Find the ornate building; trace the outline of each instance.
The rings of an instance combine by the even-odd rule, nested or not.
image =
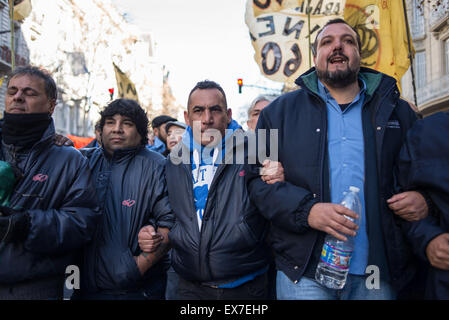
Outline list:
[[[117,85],[113,63],[121,69],[135,85],[140,104],[146,109],[150,118],[161,113],[163,109],[163,97],[165,82],[164,68],[157,57],[154,42],[150,34],[143,34],[139,28],[127,22],[110,0],[33,0],[31,14],[21,23],[16,24],[21,27],[17,33],[17,47],[16,64],[25,63],[43,67],[52,73],[58,85],[58,102],[54,115],[56,130],[61,133],[82,136],[93,136],[94,125],[99,117],[99,112],[111,99],[110,89],[114,89],[114,99],[118,94]],[[0,72],[11,70],[7,60],[1,61],[3,50],[7,51],[9,34],[0,34]],[[7,30],[9,22],[7,1],[0,0],[1,27]],[[0,95],[4,90],[4,84]]]
[[[11,70],[11,59],[12,55],[11,46],[11,36],[10,31],[11,27],[10,22],[8,0],[0,0],[0,78],[6,77],[6,76]],[[15,64],[16,66],[29,64],[29,50],[21,29],[22,22],[14,21],[14,41],[13,41],[15,56]],[[5,86],[6,80],[0,88],[0,110],[3,114],[4,106]]]
[[[438,6],[434,7],[426,1],[425,1],[422,9],[418,8],[418,0],[407,0],[407,6],[408,16],[411,34],[415,51],[414,66],[417,106],[423,115],[428,115],[440,111],[449,110],[449,0],[443,0]],[[411,78],[411,70],[409,70],[402,79],[403,96],[413,102],[414,98],[413,88]]]

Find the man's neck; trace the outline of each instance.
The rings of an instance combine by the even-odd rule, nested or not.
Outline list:
[[[345,87],[341,88],[337,88],[329,86],[326,82],[322,82],[323,84],[327,89],[330,93],[332,97],[336,100],[338,104],[346,104],[351,103],[360,91],[359,81],[355,81],[355,82]]]

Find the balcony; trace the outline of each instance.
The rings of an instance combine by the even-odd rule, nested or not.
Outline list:
[[[439,5],[437,10],[431,10],[429,18],[430,31],[433,32],[439,32],[444,26],[449,24],[449,0],[445,0]]]
[[[417,88],[417,100],[420,111],[421,110],[429,108],[441,102],[441,101],[445,101],[449,99],[449,90],[448,92],[449,84],[449,73],[443,76],[428,83],[422,88]]]
[[[7,72],[12,69],[11,68],[11,60],[12,54],[10,48],[5,45],[0,45],[0,71],[3,72]],[[25,65],[28,63],[28,60],[24,57],[16,53],[15,54],[15,64],[16,66]]]

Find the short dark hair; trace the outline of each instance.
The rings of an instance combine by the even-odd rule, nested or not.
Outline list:
[[[226,95],[222,87],[217,83],[213,81],[209,80],[206,80],[198,82],[190,92],[188,98],[188,103],[189,105],[190,99],[190,98],[193,92],[198,89],[215,89],[219,90],[222,94],[223,96],[226,109],[227,109],[227,102]],[[187,104],[187,107],[188,109],[188,105]]]
[[[100,131],[102,132],[105,122],[106,118],[111,117],[117,114],[130,118],[135,125],[138,132],[142,136],[141,145],[148,145],[148,129],[149,121],[147,115],[145,111],[135,100],[127,99],[116,99],[107,105],[105,109],[100,112]]]
[[[55,82],[50,73],[46,70],[35,66],[27,65],[25,66],[21,66],[16,68],[10,73],[8,77],[7,85],[8,87],[10,81],[13,77],[27,75],[37,77],[43,79],[45,84],[45,91],[48,98],[51,99],[57,100],[57,87]]]
[[[355,28],[348,24],[345,20],[340,18],[336,18],[336,19],[329,20],[318,32],[317,34],[314,42],[311,49],[314,57],[317,55],[317,49],[318,43],[317,41],[319,36],[324,29],[328,26],[332,24],[336,24],[341,23],[345,24],[348,26],[355,32],[357,44],[358,44],[359,52],[361,52],[361,41],[360,36]]]

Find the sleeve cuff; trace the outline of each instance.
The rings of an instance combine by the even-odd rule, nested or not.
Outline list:
[[[311,227],[309,225],[308,222],[308,217],[310,213],[310,211],[313,206],[314,205],[319,202],[311,193],[310,195],[306,196],[300,203],[296,212],[296,222],[299,229],[299,232],[304,232]]]
[[[424,198],[426,202],[428,209],[428,214],[431,215],[435,216],[435,208],[433,204],[433,202],[431,198],[427,192],[425,190],[419,189],[420,190],[416,190],[416,192],[420,193]]]

